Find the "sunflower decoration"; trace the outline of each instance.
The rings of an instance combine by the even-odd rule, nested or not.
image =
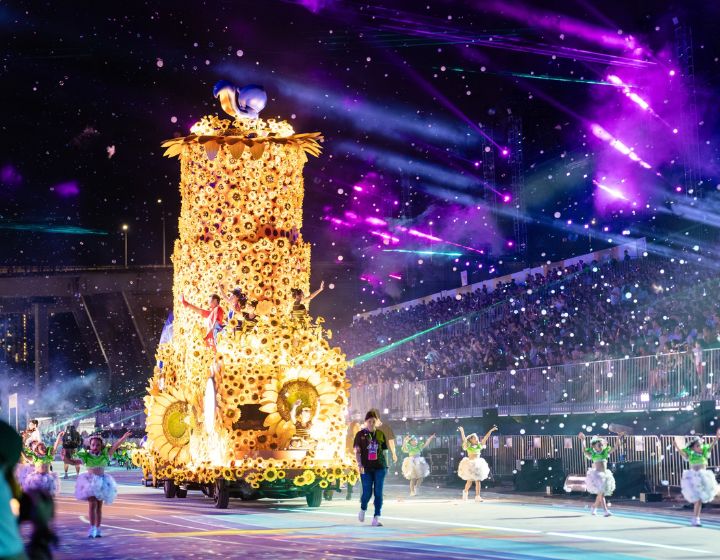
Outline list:
[[[146,427],[151,450],[155,451],[161,458],[172,463],[186,464],[190,459],[189,446],[190,436],[192,429],[191,419],[194,415],[192,404],[193,400],[180,387],[171,387],[146,401],[148,412]]]
[[[308,407],[315,413],[325,405],[335,401],[335,394],[333,385],[325,381],[320,373],[311,369],[296,367],[292,367],[283,371],[268,383],[264,385],[264,389],[260,399],[261,406],[260,410],[268,414],[264,422],[270,433],[278,435],[281,445],[286,444],[294,434],[295,428],[291,421],[290,411],[297,400],[302,400],[302,407]],[[321,413],[318,420],[324,420]]]

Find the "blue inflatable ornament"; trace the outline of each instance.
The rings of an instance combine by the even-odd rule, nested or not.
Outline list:
[[[240,117],[247,118],[258,118],[260,112],[267,105],[267,94],[263,87],[258,85],[249,85],[239,88],[234,84],[227,81],[223,80],[216,83],[213,89],[213,95],[220,100],[223,110],[229,115],[236,118]]]

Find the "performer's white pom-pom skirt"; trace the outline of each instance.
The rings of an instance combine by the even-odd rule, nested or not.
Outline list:
[[[489,466],[485,459],[480,457],[473,459],[466,457],[461,460],[461,461],[458,467],[458,476],[465,481],[482,481],[488,478],[490,471]]]
[[[587,492],[594,494],[602,494],[605,496],[609,496],[613,494],[616,488],[616,483],[612,472],[609,470],[600,471],[594,468],[590,468],[587,472],[586,478],[585,480]]]
[[[720,492],[720,488],[717,483],[714,472],[708,469],[703,469],[699,470],[693,469],[688,469],[683,472],[681,483],[681,489],[683,497],[690,503],[694,503],[698,501],[705,503],[712,501],[715,496]]]
[[[117,494],[117,488],[116,483],[113,477],[107,474],[98,475],[88,472],[84,472],[77,477],[75,493],[76,499],[85,500],[92,498],[105,502],[107,504],[112,504]]]
[[[407,457],[403,460],[402,467],[402,473],[405,478],[409,480],[418,479],[423,479],[429,475],[430,469],[425,459],[421,456],[415,456],[413,457]]]
[[[27,463],[18,463],[15,468],[15,478],[19,485],[23,488],[24,482],[28,475],[35,472],[35,468],[33,464]]]
[[[55,496],[60,492],[60,481],[58,475],[51,472],[45,473],[35,472],[34,470],[25,476],[21,486],[24,492],[36,491],[40,490],[48,492],[50,495]]]

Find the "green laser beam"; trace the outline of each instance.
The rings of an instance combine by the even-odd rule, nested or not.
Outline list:
[[[25,231],[43,233],[54,233],[80,235],[108,235],[108,231],[90,229],[74,226],[57,226],[46,224],[22,224],[16,223],[0,222],[0,229],[20,231]]]
[[[435,255],[452,256],[459,257],[463,255],[463,253],[455,252],[446,252],[436,251],[420,250],[416,251],[412,250],[394,249],[386,249],[382,251],[385,252],[408,253],[422,255]]]
[[[467,316],[460,316],[411,335],[407,337],[357,357],[352,360],[353,365],[357,365],[390,351],[403,344],[440,328],[443,328],[451,324],[459,321],[465,318]]]
[[[447,68],[447,70],[456,72],[475,73],[489,74],[542,80],[579,83],[595,85],[603,85],[605,86],[618,87],[609,82],[584,79],[578,79],[559,76],[551,76],[546,74],[542,75],[514,72],[495,72],[472,70],[459,67]],[[440,69],[440,67],[434,67],[434,69]]]

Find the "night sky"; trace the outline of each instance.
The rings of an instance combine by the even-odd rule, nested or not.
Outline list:
[[[13,2],[1,4],[3,117],[0,156],[0,257],[5,265],[100,265],[123,264],[122,224],[128,224],[131,264],[161,263],[161,215],[166,212],[169,254],[179,207],[177,159],[162,158],[161,141],[187,132],[202,115],[221,112],[210,91],[218,79],[265,85],[270,99],[262,117],[285,117],[298,132],[321,131],[325,134],[324,155],[306,166],[305,238],[313,243],[313,288],[322,278],[336,290],[319,298],[313,310],[331,318],[459,285],[461,270],[469,270],[472,282],[528,263],[533,265],[622,242],[624,237],[648,237],[654,250],[713,252],[719,180],[717,114],[720,61],[720,3],[699,1],[607,2],[404,2],[364,3],[315,0],[299,2],[157,2],[132,5],[132,13],[119,4],[82,3],[82,13],[67,10],[68,2]],[[512,226],[511,157],[501,153],[507,148],[510,117],[522,118],[524,188],[520,193],[529,240],[526,253],[518,252]],[[696,115],[690,114],[693,89],[677,57],[674,18],[693,32]],[[483,181],[483,151],[487,145],[496,164],[495,182]],[[386,244],[378,233],[398,238]],[[434,239],[407,233],[412,229]]]

